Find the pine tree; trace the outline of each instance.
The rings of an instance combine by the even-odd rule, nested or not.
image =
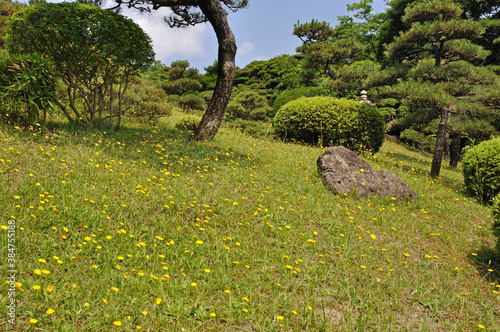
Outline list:
[[[425,108],[439,116],[439,122],[431,170],[431,177],[439,177],[443,154],[447,140],[448,126],[453,115],[459,115],[472,114],[478,110],[478,105],[474,104],[471,99],[481,86],[494,84],[496,76],[485,68],[476,67],[472,63],[485,58],[489,53],[480,46],[470,42],[481,36],[485,29],[480,23],[472,20],[461,19],[462,9],[454,1],[444,0],[434,0],[430,1],[420,1],[412,6],[407,7],[402,21],[410,27],[387,47],[387,55],[390,59],[402,61],[409,68],[402,83],[396,85],[394,90],[402,99],[403,104],[416,108]]]

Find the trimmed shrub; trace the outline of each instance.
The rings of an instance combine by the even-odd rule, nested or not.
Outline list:
[[[277,135],[284,139],[293,139],[312,144],[329,145],[342,145],[354,151],[370,151],[374,153],[379,150],[383,142],[385,132],[384,115],[374,107],[351,100],[317,96],[309,98],[303,97],[285,104],[278,112],[274,119],[274,124]]]
[[[194,115],[188,115],[181,118],[175,123],[175,127],[179,129],[192,131],[196,130],[202,118]]]
[[[493,233],[497,238],[496,251],[499,255],[500,257],[500,194],[493,199],[492,203],[492,207],[493,229]]]
[[[487,202],[500,193],[500,137],[497,137],[481,143],[474,147],[467,150],[463,157],[463,171],[465,184],[470,195],[475,196]]]
[[[317,87],[298,87],[300,88],[290,89],[286,90],[277,96],[272,106],[273,110],[277,111],[283,106],[289,102],[298,99],[302,97],[311,97],[321,95],[321,90]]]

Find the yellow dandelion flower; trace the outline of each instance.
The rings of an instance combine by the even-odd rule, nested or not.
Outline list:
[[[42,271],[37,269],[33,271],[35,272],[34,273],[37,275],[41,275],[42,273]]]
[[[141,311],[142,315],[146,316],[148,314],[147,311],[142,311],[142,313]]]
[[[162,299],[161,298],[157,298],[155,302],[156,302],[157,306],[158,305],[162,302]]]
[[[216,313],[210,313],[211,318],[212,317],[216,317]]]
[[[32,324],[35,324],[39,321],[36,319],[32,318],[28,321]]]
[[[229,294],[232,292],[229,290],[224,290],[225,293]]]
[[[193,282],[191,284],[192,287],[196,287],[197,285],[197,283]]]
[[[38,262],[42,263],[46,263],[46,260],[44,259],[38,259]]]
[[[35,290],[39,290],[42,288],[38,285],[34,285],[32,288]]]
[[[284,320],[284,317],[282,316],[277,316],[276,319],[279,320]]]
[[[123,323],[119,321],[115,321],[112,323],[116,326],[118,326],[118,327],[123,325]]]
[[[47,286],[46,290],[48,291],[46,292],[50,292],[49,293],[53,291],[54,289],[55,288],[51,285],[49,285],[50,286]]]
[[[203,244],[203,241],[201,240],[197,240],[195,243],[199,245]]]
[[[50,315],[54,313],[56,311],[54,309],[50,308],[45,312],[49,315]]]

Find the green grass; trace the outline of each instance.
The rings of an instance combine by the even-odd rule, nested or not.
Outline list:
[[[173,128],[174,117],[153,125],[129,123],[119,132],[80,129],[70,132],[58,125],[53,134],[0,128],[0,225],[7,226],[10,218],[16,222],[17,326],[9,325],[7,313],[9,283],[0,283],[0,330],[33,331],[126,331],[136,329],[151,331],[446,331],[500,330],[500,284],[495,270],[488,263],[487,249],[494,246],[489,208],[463,195],[461,170],[443,168],[442,177],[434,181],[428,177],[431,156],[388,141],[377,155],[365,157],[371,165],[394,172],[420,195],[419,201],[409,203],[382,199],[365,200],[334,195],[324,187],[317,174],[316,161],[323,149],[257,139],[223,128],[213,142],[194,142],[187,139],[188,133]],[[1,227],[2,274],[7,277],[7,232]]]

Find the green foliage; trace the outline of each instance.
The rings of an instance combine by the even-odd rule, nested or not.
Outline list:
[[[271,123],[259,121],[246,120],[242,119],[237,119],[226,123],[227,127],[230,128],[237,129],[242,132],[255,137],[269,137],[273,136],[275,132],[273,127]]]
[[[172,111],[172,105],[166,102],[166,95],[162,89],[157,86],[150,80],[146,78],[134,77],[131,82],[123,98],[124,108],[124,112],[129,116],[143,118],[148,120],[171,115]]]
[[[192,131],[196,130],[201,120],[201,117],[194,115],[186,115],[178,120],[175,124],[175,127],[179,129],[185,130]]]
[[[500,194],[498,194],[492,201],[492,207],[493,229],[493,233],[497,238],[496,250],[499,255],[500,255]]]
[[[6,34],[7,26],[7,20],[17,11],[27,6],[26,4],[18,2],[14,2],[6,0],[0,0],[0,48],[4,48],[4,39]]]
[[[198,110],[201,111],[206,109],[207,108],[207,104],[204,98],[198,93],[188,93],[190,94],[185,94],[180,96],[177,101],[180,107],[189,112]]]
[[[328,97],[303,97],[286,104],[279,110],[274,119],[275,132],[283,139],[294,139],[314,144],[327,145],[342,145],[352,150],[359,151],[369,150],[376,153],[382,144],[385,132],[383,115],[374,107],[351,100]]]
[[[354,99],[359,98],[360,93],[365,87],[364,81],[371,73],[380,71],[381,68],[379,64],[369,60],[359,61],[344,65],[338,68],[336,72],[336,77],[332,80],[328,79],[323,81],[320,86],[323,90],[327,91],[329,95],[338,96]]]
[[[484,201],[488,201],[495,197],[500,191],[500,137],[497,137],[483,142],[472,148],[468,149],[463,158],[463,171],[465,184],[470,195],[476,196]]]
[[[180,96],[186,93],[192,93],[201,89],[202,85],[200,82],[200,77],[198,69],[194,68],[190,68],[190,63],[186,60],[179,60],[171,63],[170,67],[164,66],[152,74],[160,83],[162,87],[167,94],[176,95]]]
[[[227,107],[225,116],[227,120],[233,120],[238,119],[260,121],[271,121],[271,113],[272,109],[269,106],[265,97],[261,95],[256,91],[252,89],[243,88],[236,91],[233,95]]]
[[[300,56],[296,55],[281,55],[271,59],[262,61],[254,61],[241,69],[237,68],[234,86],[244,85],[249,86],[255,89],[270,90],[277,90],[281,91],[290,88],[294,88],[303,83],[308,85],[308,82],[304,82],[300,72]]]
[[[321,90],[317,87],[306,87],[301,87],[292,89],[288,89],[279,94],[276,98],[272,106],[273,110],[276,112],[284,105],[289,102],[297,99],[303,97],[310,97],[317,96],[322,94]]]
[[[43,122],[48,111],[52,109],[52,104],[56,98],[55,87],[56,84],[52,75],[53,69],[52,63],[45,59],[35,56],[20,56],[18,57],[0,57],[0,119],[4,122],[21,125],[26,127],[34,122],[39,120],[43,115]]]
[[[426,151],[431,152],[433,151],[436,142],[435,137],[431,136],[427,136],[423,133],[415,130],[411,128],[408,128],[401,132],[399,139],[403,142],[411,145],[415,148]]]
[[[6,44],[10,52],[17,54],[42,54],[54,63],[55,74],[65,82],[69,106],[77,119],[91,125],[101,119],[104,114],[117,114],[119,127],[122,112],[120,100],[125,92],[130,78],[153,62],[154,56],[150,39],[144,31],[131,20],[111,11],[88,5],[73,3],[50,3],[25,8],[13,15],[10,21]],[[72,118],[62,100],[57,103],[71,122]],[[116,97],[119,101],[115,110],[112,102]]]

